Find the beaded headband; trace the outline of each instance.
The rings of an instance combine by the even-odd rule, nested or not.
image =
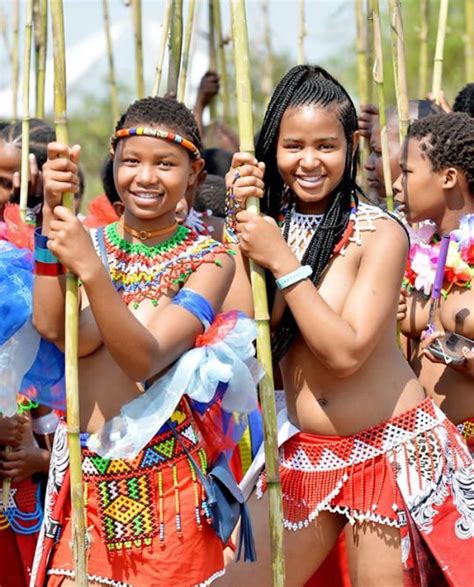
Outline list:
[[[117,142],[121,139],[133,136],[145,136],[159,138],[171,141],[176,143],[188,150],[191,154],[193,158],[198,159],[201,157],[200,151],[192,142],[178,134],[170,132],[149,127],[133,127],[131,128],[126,128],[118,130],[112,137],[112,146],[115,146]]]

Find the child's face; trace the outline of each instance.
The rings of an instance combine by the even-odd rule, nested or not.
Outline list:
[[[16,148],[10,144],[0,140],[0,206],[11,200],[13,193],[13,174],[21,169],[21,150]]]
[[[329,197],[340,182],[344,173],[347,145],[343,128],[335,113],[329,109],[317,106],[308,105],[296,108],[288,108],[282,117],[277,145],[277,162],[279,171],[284,181],[292,190],[298,199],[299,211],[307,213],[323,213],[327,206]],[[359,138],[354,135],[354,144]]]
[[[431,162],[420,150],[421,141],[411,138],[404,145],[400,164],[402,172],[394,184],[395,200],[401,203],[408,222],[413,223],[429,219],[436,220],[441,217],[445,209],[445,203],[443,187],[443,179],[441,174],[433,170]]]
[[[184,148],[167,140],[153,137],[140,136],[123,139],[118,143],[114,159],[114,177],[116,188],[125,207],[125,221],[142,221],[157,220],[157,228],[174,223],[176,207],[188,188],[195,180],[196,176],[204,164],[202,160],[192,161]]]

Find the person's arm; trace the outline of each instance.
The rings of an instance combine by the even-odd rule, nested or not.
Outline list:
[[[51,233],[51,223],[54,219],[54,210],[61,202],[65,192],[76,192],[78,184],[77,166],[80,150],[78,146],[72,148],[56,143],[49,143],[48,148],[48,159],[42,169],[44,195],[42,233],[45,237],[49,237]],[[65,275],[45,276],[36,274],[35,277],[33,295],[33,323],[42,336],[48,340],[55,342],[64,341],[65,315]]]
[[[103,343],[122,370],[134,381],[146,380],[160,372],[192,346],[195,338],[202,330],[201,324],[197,318],[179,306],[168,303],[161,311],[157,311],[154,320],[145,326],[141,323],[122,301],[101,261],[95,253],[89,236],[77,218],[66,208],[59,206],[55,208],[55,219],[51,224],[53,241],[49,246],[56,256],[76,274],[83,284],[93,316]],[[204,263],[188,278],[186,285],[207,299],[216,312],[221,307],[234,275],[235,263],[231,256],[225,253],[218,256],[220,266],[215,263]]]
[[[204,130],[203,121],[203,113],[205,109],[212,101],[218,93],[220,81],[219,75],[215,72],[209,70],[202,78],[199,85],[195,104],[193,109],[193,113],[199,128],[202,137],[204,135],[203,130]]]
[[[393,315],[394,337],[396,312],[408,245],[406,237],[399,225],[392,220],[378,220],[378,231],[365,234],[362,255],[356,278],[340,314],[332,309],[308,278],[281,291],[297,323],[304,340],[314,355],[338,377],[347,377],[358,370],[374,350],[389,319]],[[238,230],[242,250],[259,264],[270,269],[277,279],[299,268],[300,264],[284,240],[276,223],[271,218],[258,216],[242,211],[238,216]]]

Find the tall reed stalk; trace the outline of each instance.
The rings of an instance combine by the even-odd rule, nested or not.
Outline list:
[[[20,4],[19,0],[14,0],[13,21],[12,44],[11,60],[12,68],[12,121],[16,122],[18,115],[18,96],[19,74],[19,32],[20,10]]]
[[[120,115],[119,109],[118,94],[115,73],[114,58],[111,34],[110,29],[109,4],[109,0],[103,0],[103,7],[104,29],[106,39],[108,63],[108,74],[111,100],[112,120],[112,128],[114,127]]]
[[[86,531],[84,497],[82,478],[80,434],[78,364],[78,297],[77,278],[69,271],[66,278],[65,340],[67,437],[68,436],[72,515],[72,548],[75,572],[75,586],[88,587],[86,547]],[[67,98],[65,48],[63,6],[62,0],[51,0],[51,12],[53,28],[54,72],[54,108],[56,133],[58,142],[69,145],[67,122]],[[63,204],[74,212],[74,193],[64,194]]]
[[[396,97],[398,115],[400,143],[402,145],[408,130],[409,122],[409,106],[408,89],[406,69],[406,55],[401,4],[400,0],[389,0],[392,47],[392,56],[394,71],[394,77],[397,81],[396,88],[397,88]]]
[[[136,80],[136,86],[137,98],[139,99],[143,98],[145,93],[144,84],[143,61],[143,50],[142,27],[142,5],[141,0],[132,0],[133,23],[134,27],[135,64]]]
[[[355,4],[356,22],[356,40],[357,62],[358,91],[360,104],[368,104],[368,95],[369,75],[367,57],[367,20],[364,11],[364,4],[363,0],[356,0]],[[365,191],[367,188],[365,175],[364,171],[369,152],[369,146],[366,137],[360,137],[360,144],[359,185],[362,185]]]
[[[156,96],[159,94],[163,69],[164,57],[170,31],[173,0],[166,0],[161,28],[161,35],[159,51],[155,72],[155,77],[152,91],[152,95]]]
[[[474,81],[474,0],[465,0],[465,21],[466,25],[465,40],[465,61],[466,83],[470,83]]]
[[[222,31],[221,12],[220,0],[213,0],[213,9],[215,28],[215,37],[217,41],[217,50],[218,72],[220,76],[220,82],[223,110],[223,120],[228,123],[230,119],[230,103],[229,80],[227,70],[227,62],[226,58],[224,40]]]
[[[171,33],[169,37],[169,49],[168,76],[167,91],[177,93],[178,80],[181,61],[183,29],[183,0],[173,0],[171,24]]]
[[[269,103],[274,85],[273,81],[274,73],[274,63],[271,36],[271,32],[269,14],[268,0],[262,0],[261,5],[264,31],[263,35],[265,51],[265,57],[263,66],[263,70],[261,78],[262,81],[261,86],[264,97],[265,108],[268,103]]]
[[[449,0],[440,0],[439,16],[435,54],[434,63],[433,74],[432,91],[436,104],[440,104],[442,85],[443,64],[444,58],[444,46],[446,34],[449,4]]]
[[[429,24],[430,0],[420,0],[420,16],[419,39],[419,75],[418,94],[420,99],[424,98],[427,94],[429,90],[429,48],[428,44],[429,36]]]
[[[306,34],[305,11],[305,0],[299,0],[299,5],[298,18],[299,22],[298,39],[298,64],[303,64],[305,61],[305,40]]]
[[[275,587],[285,587],[285,565],[283,545],[283,523],[279,470],[279,459],[277,439],[277,430],[269,320],[268,304],[265,283],[265,274],[262,268],[251,262],[250,264],[252,288],[257,328],[257,354],[264,371],[264,376],[260,384],[260,398],[262,405],[265,439],[265,454],[268,485],[273,585]],[[238,116],[240,143],[240,151],[254,153],[252,95],[251,91],[247,24],[244,0],[231,0],[232,34],[234,41],[234,56],[236,80]],[[247,200],[247,210],[259,214],[259,202],[255,197]]]
[[[24,38],[23,63],[22,80],[22,138],[21,161],[20,207],[20,213],[23,221],[26,220],[29,180],[29,150],[30,128],[30,86],[31,64],[32,35],[33,29],[33,0],[27,0],[26,7]]]
[[[215,32],[215,23],[214,4],[213,0],[208,0],[208,18],[209,40],[208,50],[209,52],[209,70],[212,71],[217,72],[217,54]],[[209,105],[210,119],[211,124],[215,120],[217,111],[217,96],[212,99]]]
[[[194,25],[196,0],[190,0],[188,9],[188,13],[183,42],[183,48],[180,71],[179,72],[177,98],[179,102],[184,102],[185,98],[190,52],[191,42]]]
[[[373,69],[373,77],[377,88],[379,115],[379,121],[381,136],[382,155],[383,165],[384,181],[386,196],[387,209],[392,212],[394,208],[392,185],[391,169],[386,120],[385,105],[384,82],[384,75],[383,52],[379,0],[371,0],[371,16],[373,24],[374,44],[374,49],[375,59]]]

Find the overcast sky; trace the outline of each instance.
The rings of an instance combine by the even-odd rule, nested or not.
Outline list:
[[[67,50],[68,91],[70,96],[70,107],[74,109],[74,96],[79,97],[83,92],[103,91],[107,70],[103,24],[102,0],[64,0],[65,30]],[[305,5],[307,27],[310,32],[305,41],[305,52],[306,60],[324,65],[330,56],[342,51],[355,63],[355,53],[353,47],[355,35],[354,0],[306,0]],[[117,80],[134,86],[134,52],[131,8],[125,6],[124,0],[109,0]],[[272,41],[275,50],[289,53],[296,63],[297,48],[299,0],[269,0]],[[143,11],[144,67],[147,90],[151,90],[160,37],[160,27],[165,1],[161,0],[142,0]],[[208,67],[205,35],[207,31],[207,0],[197,0],[197,25],[195,29],[191,59],[191,73],[188,92],[192,94],[200,78]],[[9,116],[11,111],[10,80],[10,68],[3,38],[0,47],[0,117]],[[247,11],[251,49],[262,46],[262,36],[263,26],[261,0],[247,0]],[[229,31],[229,1],[221,0],[224,33]],[[0,0],[0,7],[11,25],[13,0]],[[20,35],[23,31],[26,0],[20,0],[21,8]],[[52,77],[48,71],[48,93],[51,101]],[[186,16],[188,2],[184,0]],[[20,54],[23,46],[21,38],[20,43]]]

